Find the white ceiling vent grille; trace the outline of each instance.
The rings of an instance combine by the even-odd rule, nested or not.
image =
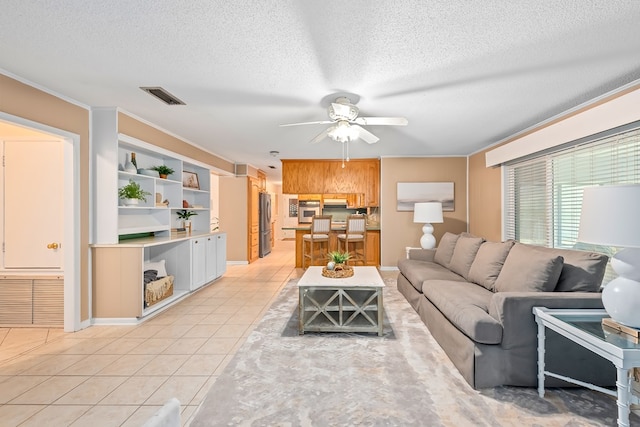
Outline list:
[[[161,87],[141,87],[139,88],[148,93],[156,98],[169,105],[186,105],[185,103]]]

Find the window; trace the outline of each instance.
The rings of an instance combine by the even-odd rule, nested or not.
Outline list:
[[[640,123],[634,123],[635,127],[630,131],[628,126],[624,131],[587,141],[530,159],[505,166],[505,237],[526,243],[558,248],[571,248],[592,250],[610,255],[615,253],[616,248],[596,247],[577,242],[583,188],[588,186],[633,183],[640,183]],[[608,272],[605,281],[613,279],[612,272]]]

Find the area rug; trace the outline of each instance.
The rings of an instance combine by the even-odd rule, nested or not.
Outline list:
[[[384,335],[343,333],[314,333],[298,334],[297,320],[298,295],[294,280],[288,283],[260,322],[213,385],[192,421],[191,426],[458,426],[610,426],[616,424],[617,408],[614,399],[604,394],[579,388],[550,389],[543,400],[534,388],[501,387],[476,391],[465,382],[416,314],[396,288],[395,280],[385,280],[384,301],[385,314]],[[638,417],[633,416],[632,423],[638,422]]]

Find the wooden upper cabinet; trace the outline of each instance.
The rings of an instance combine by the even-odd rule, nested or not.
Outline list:
[[[282,160],[282,193],[287,194],[316,193],[323,193],[323,164],[320,162],[305,160]]]
[[[282,176],[283,180],[282,191],[286,194],[307,194],[311,193],[330,194],[363,194],[363,201],[356,203],[365,206],[379,206],[379,176],[380,164],[378,159],[354,159],[346,163],[342,169],[342,160],[282,160]]]
[[[326,162],[324,170],[324,193],[365,193],[367,190],[367,174],[368,166],[371,160],[352,160],[344,163],[346,167],[342,168],[342,161],[330,161]]]
[[[378,207],[380,203],[380,161],[373,161],[368,163],[366,177],[367,175],[366,190],[364,193],[365,195],[364,206]]]

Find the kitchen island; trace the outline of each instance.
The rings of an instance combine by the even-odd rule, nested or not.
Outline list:
[[[367,224],[366,229],[366,253],[367,261],[366,265],[379,267],[380,263],[380,226]],[[303,267],[303,256],[302,252],[303,248],[303,235],[310,233],[310,225],[301,225],[297,227],[283,227],[282,230],[295,230],[295,253],[296,257],[295,266],[299,268]],[[340,223],[333,223],[329,235],[329,251],[337,250],[338,246],[337,235],[345,232],[346,228],[346,224]]]

